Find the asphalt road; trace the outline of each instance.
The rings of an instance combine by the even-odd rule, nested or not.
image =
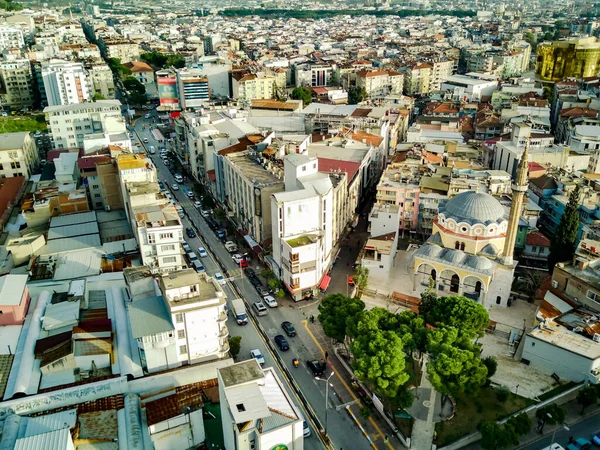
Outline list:
[[[568,426],[570,430],[566,431],[561,427],[556,433],[554,443],[557,443],[566,448],[569,441],[569,437],[580,438],[580,437],[585,438],[591,441],[594,434],[600,432],[600,412],[599,412],[577,423]],[[549,446],[552,442],[552,433],[555,430],[547,425],[544,430],[548,435],[535,442],[520,448],[520,450],[539,450]],[[591,447],[595,449],[599,447]]]
[[[295,326],[298,336],[288,339],[290,350],[279,354],[304,396],[323,425],[326,421],[325,412],[325,382],[315,380],[305,363],[308,359],[321,358],[317,345],[307,331],[303,322],[310,314],[316,314],[316,304],[304,311],[289,306],[290,300],[285,299],[278,308],[269,308],[268,315],[260,317],[259,321],[270,339],[279,334],[284,334],[280,323],[289,319]],[[172,193],[174,197],[186,212],[186,216],[182,221],[184,228],[190,227],[192,222],[201,236],[192,239],[185,237],[188,243],[194,250],[203,245],[211,255],[201,259],[209,275],[222,271],[215,259],[219,260],[228,271],[230,279],[223,288],[229,302],[237,297],[230,284],[235,284],[246,300],[250,304],[261,299],[256,291],[201,216],[199,212],[181,190],[174,191],[169,188],[175,183],[173,175],[163,164],[159,157],[158,150],[162,145],[155,141],[151,133],[151,126],[142,131],[142,123],[147,125],[152,121],[143,119],[136,122],[135,129],[141,143],[145,137],[149,139],[148,145],[154,145],[158,151],[155,155],[149,155],[153,160],[158,170],[158,177]],[[335,449],[365,450],[373,448],[343,408],[338,411],[334,408],[344,402],[335,395],[344,389],[333,375],[329,392],[329,407],[327,415],[327,430]],[[249,358],[251,349],[258,348],[265,358],[266,366],[273,366],[297,405],[301,405],[273,357],[266,347],[262,338],[251,321],[247,326],[239,326],[231,316],[227,323],[231,337],[237,335],[242,337],[240,353],[236,360],[243,360]],[[305,448],[309,450],[324,448],[313,428],[311,436],[305,439]],[[294,368],[292,361],[293,357],[301,361],[300,367]],[[306,411],[301,407],[306,418]]]

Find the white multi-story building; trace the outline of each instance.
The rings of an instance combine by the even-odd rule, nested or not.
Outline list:
[[[16,132],[12,133],[6,133],[2,134],[2,139],[0,139],[0,177],[7,178],[18,176],[24,176],[28,178],[39,166],[40,161],[35,143],[29,132]]]
[[[330,64],[314,63],[306,63],[304,64],[299,64],[295,66],[295,81],[296,86],[308,86],[313,87],[328,86],[331,84],[333,73],[333,68]]]
[[[232,74],[232,86],[233,98],[238,99],[241,101],[248,101],[260,99],[270,99],[274,98],[276,90],[276,80],[274,75],[269,73],[260,72],[255,74],[251,73],[239,74]]]
[[[449,77],[442,83],[441,90],[444,92],[449,92],[449,98],[455,101],[480,101],[483,96],[491,96],[494,91],[498,90],[498,82],[496,76],[472,72],[465,75],[454,75]]]
[[[23,33],[20,29],[3,26],[4,27],[0,27],[0,50],[11,49],[16,48],[20,48],[24,47],[24,38]]]
[[[86,102],[93,96],[91,83],[87,71],[83,68],[83,63],[59,60],[52,60],[42,64],[41,73],[47,100],[49,106],[66,105]]]
[[[320,284],[331,263],[333,243],[333,187],[329,174],[318,172],[318,158],[297,154],[286,155],[284,162],[284,170],[285,192],[273,194],[271,202],[273,256],[276,266],[274,271],[295,300],[311,296]]]
[[[428,95],[431,89],[431,81],[433,69],[433,65],[426,63],[418,63],[404,69],[404,93],[408,95]]]
[[[272,449],[303,450],[304,446],[303,425],[303,417],[291,399],[273,368],[261,369],[257,359],[253,358],[230,366],[217,369],[217,374],[225,449],[234,450]]]
[[[176,347],[179,362],[185,364],[193,364],[228,357],[229,350],[226,306],[225,295],[216,281],[205,274],[198,274],[193,268],[163,274],[159,281],[161,291],[165,299],[175,330]]]
[[[89,134],[98,133],[114,133],[118,134],[126,132],[126,126],[121,111],[121,104],[119,100],[106,100],[90,103],[81,103],[63,106],[49,106],[44,109],[45,116],[55,149],[84,147],[84,137]]]
[[[16,109],[27,108],[32,106],[34,101],[33,88],[33,81],[30,61],[27,59],[12,59],[10,60],[4,60],[0,62],[0,81],[4,89],[5,93],[0,93],[0,106],[5,106]]]
[[[456,72],[457,66],[457,61],[451,59],[444,61],[437,61],[433,62],[432,67],[430,83],[430,88],[431,92],[437,92],[441,90],[441,84],[445,81]]]

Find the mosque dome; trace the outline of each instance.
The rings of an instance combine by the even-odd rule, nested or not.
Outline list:
[[[439,210],[440,214],[444,214],[446,219],[454,219],[457,223],[464,222],[471,224],[477,223],[486,224],[501,222],[505,217],[505,210],[498,200],[488,194],[471,191],[467,191],[457,195],[444,204],[440,206]]]

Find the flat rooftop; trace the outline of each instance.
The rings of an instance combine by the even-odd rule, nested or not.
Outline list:
[[[199,274],[192,268],[163,274],[160,281],[165,290],[177,289],[188,286],[197,285],[197,290],[192,297],[186,298],[181,298],[176,302],[179,304],[194,303],[200,301],[212,300],[220,296],[220,291],[214,283],[208,279],[208,277],[202,274]]]
[[[255,359],[250,359],[227,367],[218,369],[220,373],[225,388],[237,385],[244,384],[264,378],[264,374],[258,363]]]
[[[266,169],[254,159],[249,156],[247,152],[241,152],[239,153],[231,153],[226,156],[232,163],[244,176],[253,181],[254,185],[263,185],[284,184],[283,179],[278,178]]]

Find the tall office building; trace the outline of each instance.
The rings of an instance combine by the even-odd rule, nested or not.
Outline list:
[[[568,77],[574,77],[578,78],[595,76],[599,73],[600,55],[600,42],[594,37],[576,39],[560,41],[546,42],[539,44],[536,51],[537,56],[536,67],[536,73],[541,79],[551,81],[558,81]]]
[[[48,106],[53,106],[66,105],[87,102],[92,96],[93,91],[88,73],[84,68],[82,63],[59,60],[52,60],[42,65],[41,72],[45,94],[47,99]]]

